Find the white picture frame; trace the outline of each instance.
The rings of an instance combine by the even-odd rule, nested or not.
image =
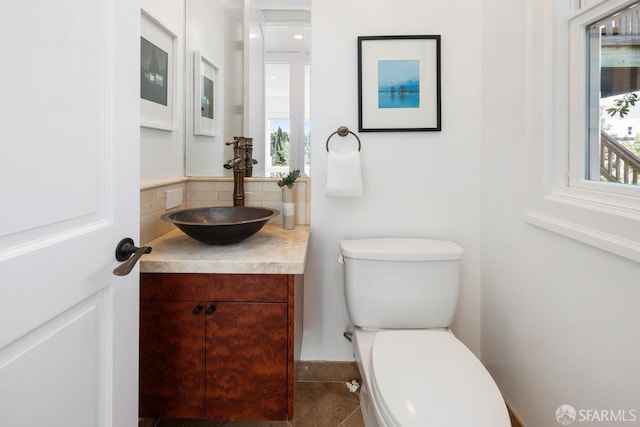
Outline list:
[[[197,50],[193,52],[193,85],[194,89],[193,98],[193,109],[194,135],[218,136],[219,109],[219,89],[218,85],[219,73],[219,68],[214,64],[202,55],[200,51]]]
[[[145,10],[141,8],[141,30],[140,103],[140,123],[142,127],[171,131],[177,130],[177,109],[176,105],[177,71],[177,58],[178,36],[174,33]]]

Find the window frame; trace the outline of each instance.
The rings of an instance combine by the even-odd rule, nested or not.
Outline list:
[[[599,122],[599,100],[590,98],[589,81],[589,73],[595,72],[595,67],[591,58],[596,47],[589,45],[588,27],[593,23],[601,20],[617,11],[637,2],[637,0],[609,0],[590,7],[581,8],[573,16],[569,17],[570,42],[569,49],[570,58],[569,75],[574,77],[570,80],[570,124],[569,133],[570,143],[569,186],[590,191],[607,193],[640,198],[640,186],[603,182],[586,179],[590,166],[589,157],[598,154],[596,147],[586,146],[589,135],[599,138],[600,128],[589,128],[589,123]]]
[[[543,5],[529,5],[529,12],[533,18],[528,20],[526,57],[527,61],[526,94],[532,97],[529,108],[532,117],[540,117],[551,126],[540,129],[529,118],[528,145],[535,144],[535,137],[543,138],[542,197],[533,195],[531,202],[532,209],[526,213],[525,220],[529,223],[640,263],[640,186],[587,180],[589,148],[586,144],[590,113],[586,108],[589,102],[588,75],[589,60],[587,30],[590,24],[632,4],[638,0],[566,0],[562,2],[545,0]],[[546,59],[542,61],[543,73],[532,62],[541,55]],[[544,34],[540,36],[539,24],[534,17],[539,17],[543,22]],[[536,107],[545,109],[541,116],[535,114]],[[539,99],[540,85],[546,88]]]

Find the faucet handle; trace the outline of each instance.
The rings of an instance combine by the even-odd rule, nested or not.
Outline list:
[[[239,143],[243,137],[235,136],[233,137],[233,141],[229,141],[224,144],[229,145],[233,145],[237,148],[239,144]]]

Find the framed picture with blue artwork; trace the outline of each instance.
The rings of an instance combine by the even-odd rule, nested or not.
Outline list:
[[[414,35],[412,36],[366,36],[358,37],[358,83],[359,105],[359,132],[441,131],[440,35]]]

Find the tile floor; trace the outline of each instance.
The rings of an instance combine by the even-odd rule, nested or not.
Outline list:
[[[345,383],[355,379],[361,384],[360,376],[355,363],[344,362],[301,362],[298,366],[298,380],[296,384],[296,390],[294,406],[294,420],[286,421],[248,421],[202,420],[140,419],[139,427],[364,427],[359,402],[359,395],[349,391]]]
[[[350,392],[345,383],[355,379],[361,384],[361,379],[355,362],[300,362],[298,366],[298,380],[296,384],[296,391],[294,407],[294,420],[286,421],[249,421],[203,420],[140,419],[139,427],[364,427],[360,407],[359,394]],[[512,427],[524,427],[511,412],[510,412]]]

